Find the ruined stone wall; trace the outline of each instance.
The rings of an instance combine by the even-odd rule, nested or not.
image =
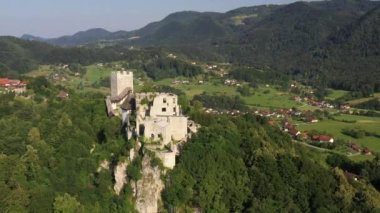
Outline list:
[[[139,121],[137,124],[140,125],[140,124],[144,125],[144,137],[148,139],[152,139],[153,141],[157,141],[161,140],[163,145],[167,145],[173,140],[186,140],[187,136],[187,122],[188,118],[183,116],[170,116],[168,117],[164,117],[150,118],[150,120]]]
[[[179,115],[180,109],[177,102],[178,98],[176,95],[172,94],[163,93],[158,95],[154,98],[153,104],[151,107],[150,112],[150,116],[154,117],[157,116],[172,116]]]
[[[165,168],[173,169],[175,167],[176,163],[175,159],[176,157],[176,152],[158,151],[155,152],[157,158],[158,157],[161,160]]]
[[[187,134],[187,130],[188,118],[184,116],[176,116],[174,117],[169,117],[169,122],[170,126],[169,127],[171,136],[172,135],[172,140],[186,140]]]
[[[168,144],[171,140],[171,136],[170,132],[169,123],[167,122],[167,118],[155,118],[157,119],[148,120],[143,122],[145,128],[144,135],[145,138],[151,139],[154,141],[158,141],[162,139],[162,141],[164,145]]]

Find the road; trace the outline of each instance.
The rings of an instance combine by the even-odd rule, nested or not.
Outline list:
[[[337,153],[331,150],[315,146],[311,145],[307,143],[298,141],[296,140],[291,140],[295,143],[300,144],[306,146],[310,148],[315,149],[319,151],[324,152]]]
[[[355,153],[352,153],[344,154],[340,152],[328,149],[315,146],[312,145],[307,143],[298,141],[296,140],[292,140],[293,142],[301,145],[306,146],[313,149],[323,152],[327,152],[337,154],[346,155],[347,157],[351,157],[356,156],[361,154],[359,152]]]

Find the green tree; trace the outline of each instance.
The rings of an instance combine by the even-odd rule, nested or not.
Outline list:
[[[34,127],[30,129],[28,135],[28,142],[30,142],[32,144],[38,143],[41,139],[41,135],[39,129],[36,127]]]
[[[84,212],[82,205],[78,202],[76,198],[66,193],[62,196],[59,196],[55,198],[54,205],[54,212],[57,213],[77,213]]]

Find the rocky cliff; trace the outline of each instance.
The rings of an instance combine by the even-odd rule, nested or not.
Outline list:
[[[128,163],[124,161],[125,162],[119,162],[119,163],[116,167],[114,171],[115,182],[114,186],[114,190],[117,195],[119,195],[124,186],[127,182],[126,175],[127,177],[126,172],[128,164]]]
[[[161,193],[164,188],[164,184],[161,178],[161,170],[157,167],[152,167],[151,163],[151,158],[148,156],[144,156],[142,163],[142,178],[136,182],[132,181],[131,184],[134,191],[135,197],[135,208],[138,212],[143,213],[153,213],[158,212],[159,207],[159,203],[161,200]]]

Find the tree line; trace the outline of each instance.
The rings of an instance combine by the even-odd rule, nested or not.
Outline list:
[[[265,118],[259,118],[248,114],[246,115],[232,118],[227,116],[208,116],[207,121],[200,119],[201,124],[207,124],[191,141],[185,144],[179,157],[177,165],[166,180],[166,187],[163,193],[164,202],[167,208],[178,211],[188,211],[195,207],[207,212],[211,211],[224,212],[280,212],[284,211],[297,212],[372,212],[380,209],[379,192],[365,182],[353,183],[340,168],[326,167],[319,163],[321,159],[319,154],[305,148],[292,143],[290,138],[282,133],[278,128],[270,126]],[[370,166],[366,172],[375,173],[375,170],[371,171]],[[375,180],[371,183],[377,187]]]

